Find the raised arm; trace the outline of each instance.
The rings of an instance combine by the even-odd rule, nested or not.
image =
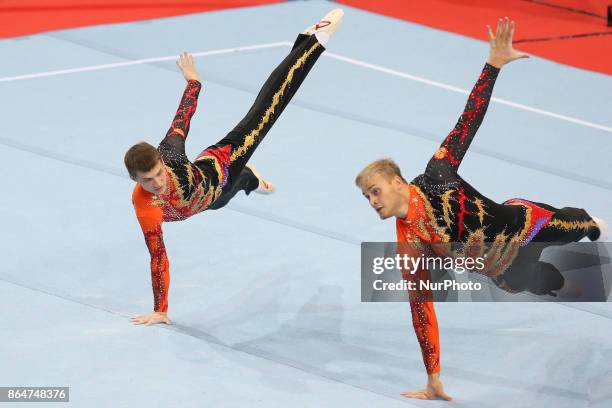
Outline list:
[[[201,87],[201,82],[194,80],[189,80],[182,96],[178,109],[166,136],[167,137],[175,135],[180,137],[185,140],[189,131],[191,119],[195,112],[197,107],[197,101]]]
[[[483,120],[491,97],[494,84],[499,72],[498,68],[486,63],[480,75],[469,96],[463,112],[455,126],[443,142],[438,150],[435,154],[434,158],[448,161],[448,164],[452,171],[457,172],[458,168],[474,137]]]
[[[187,83],[178,108],[171,125],[164,139],[160,145],[160,149],[184,155],[185,151],[184,144],[188,134],[191,120],[196,111],[198,98],[202,86],[200,81],[200,77],[196,69],[191,54],[183,52],[176,62],[183,74]]]
[[[505,18],[498,21],[496,35],[493,34],[491,27],[487,26],[490,46],[488,59],[480,75],[469,96],[463,112],[454,128],[448,135],[435,153],[427,168],[427,173],[430,177],[447,179],[452,172],[456,173],[478,129],[482,123],[489,104],[496,79],[502,66],[516,59],[529,57],[528,55],[514,50],[512,46],[512,39],[514,32],[514,22]]]

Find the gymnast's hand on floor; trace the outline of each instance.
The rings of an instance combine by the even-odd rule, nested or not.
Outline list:
[[[497,26],[496,32],[494,35],[491,28],[488,24],[487,27],[490,45],[489,57],[487,62],[495,67],[500,68],[504,65],[514,60],[521,58],[529,58],[527,54],[514,50],[512,45],[512,41],[515,28],[515,22],[509,20],[507,16],[503,19],[499,19]]]
[[[156,312],[146,315],[141,315],[131,318],[131,322],[135,324],[135,325],[144,324],[147,326],[160,323],[171,324],[171,322],[167,316],[167,313],[161,312]]]
[[[426,388],[421,390],[411,391],[405,392],[400,394],[406,397],[427,400],[433,400],[439,398],[448,401],[453,401],[452,397],[444,392],[443,385],[439,378],[439,374],[432,374],[428,376],[428,380]]]
[[[194,64],[193,57],[190,53],[186,52],[182,52],[176,62],[176,63],[181,70],[186,80],[186,81],[195,80],[201,82],[199,74]]]

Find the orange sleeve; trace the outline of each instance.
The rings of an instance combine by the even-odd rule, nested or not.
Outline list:
[[[414,282],[415,290],[410,290],[409,293],[412,321],[416,336],[420,346],[425,367],[428,374],[432,374],[440,372],[440,349],[439,332],[437,318],[432,300],[433,296],[430,290],[420,288],[420,281],[426,282],[431,281],[431,275],[429,270],[422,268],[418,268],[413,274],[411,271],[403,270],[403,278],[409,282]],[[414,235],[406,234],[401,241],[398,233],[398,252],[415,258],[428,255],[427,249],[428,245]]]
[[[169,263],[163,239],[162,225],[163,217],[161,208],[152,204],[151,201],[152,194],[147,192],[138,184],[133,192],[133,202],[135,209],[137,218],[143,232],[146,244],[150,254],[150,265],[153,295],[154,299],[154,310],[157,312],[167,312],[168,306],[168,292],[170,279],[169,270]]]
[[[428,374],[432,374],[440,372],[440,353],[439,332],[436,313],[435,312],[433,301],[415,301],[411,300],[410,302],[413,326],[421,349],[423,361]]]

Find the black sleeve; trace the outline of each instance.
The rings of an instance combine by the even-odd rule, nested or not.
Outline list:
[[[184,144],[189,131],[191,119],[196,111],[198,97],[201,89],[201,82],[194,80],[190,80],[187,84],[182,97],[177,111],[170,127],[164,139],[160,144],[159,149],[161,153],[173,153],[181,155],[185,154]]]
[[[425,174],[429,177],[435,180],[444,180],[452,177],[456,173],[478,129],[482,123],[490,101],[494,85],[500,69],[486,63],[468,98],[465,108],[453,130],[447,136],[428,164]]]

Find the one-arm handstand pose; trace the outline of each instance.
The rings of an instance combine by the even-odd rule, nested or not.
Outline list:
[[[143,232],[151,258],[151,274],[154,299],[154,313],[131,318],[134,324],[171,323],[167,316],[169,280],[169,265],[162,234],[162,222],[183,220],[204,210],[222,208],[238,191],[270,193],[274,191],[274,187],[260,177],[252,166],[247,166],[248,160],[290,101],[324,49],[324,45],[335,32],[340,24],[343,16],[342,9],[336,9],[327,14],[319,23],[310,27],[300,34],[289,54],[272,73],[264,84],[254,103],[246,115],[230,133],[216,144],[207,148],[191,163],[185,153],[185,141],[189,131],[191,118],[195,112],[199,93],[202,85],[191,55],[183,53],[177,62],[188,82],[175,117],[165,137],[157,149],[146,143],[139,143],[128,150],[125,157],[125,164],[132,179],[136,181],[132,199],[138,220]]]
[[[371,163],[357,176],[356,184],[382,219],[396,216],[397,243],[408,243],[404,248],[407,253],[426,252],[433,255],[440,255],[438,243],[477,243],[488,242],[500,246],[498,263],[503,264],[504,254],[508,254],[529,242],[567,242],[578,241],[585,237],[595,240],[605,239],[605,223],[588,215],[585,210],[567,207],[558,209],[548,205],[520,199],[510,199],[501,204],[496,203],[479,193],[458,175],[458,168],[483,119],[490,100],[495,81],[502,66],[516,59],[528,57],[512,48],[514,24],[507,19],[499,20],[495,36],[489,26],[490,55],[468,99],[465,109],[456,125],[430,160],[424,173],[407,184],[395,162],[385,159]],[[440,379],[440,350],[437,320],[430,292],[410,291],[410,303],[413,323],[428,376],[427,388],[401,394],[411,398],[452,400],[445,392]],[[528,271],[494,265],[499,272],[487,272],[498,286],[511,292],[529,291],[536,294],[550,294],[564,289],[564,278],[554,266],[536,260],[530,264]],[[404,279],[425,280],[430,278],[429,271],[420,269],[407,276],[404,270]]]

